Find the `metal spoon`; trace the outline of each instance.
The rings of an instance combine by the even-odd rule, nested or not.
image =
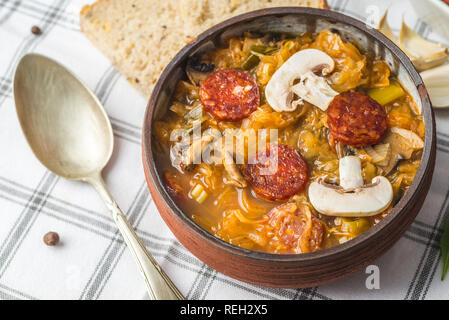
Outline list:
[[[75,76],[61,65],[50,59],[36,54],[28,54],[22,58],[17,67],[14,80],[14,94],[17,114],[24,134],[32,150],[41,163],[54,173],[67,179],[84,181],[90,183],[98,192],[110,211],[115,222],[138,265],[147,285],[150,296],[154,299],[183,299],[182,295],[147,250],[138,237],[107,189],[101,175],[102,170],[109,160],[113,149],[113,133],[108,117],[101,104],[91,91]]]

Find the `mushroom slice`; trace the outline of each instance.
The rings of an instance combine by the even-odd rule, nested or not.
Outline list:
[[[447,64],[442,66],[429,70],[422,72],[421,75],[429,94],[432,102],[432,106],[438,108],[442,108],[449,107],[449,64]]]
[[[234,144],[227,145],[226,140],[228,133],[225,131],[221,138],[216,140],[206,147],[213,151],[217,161],[221,161],[224,167],[226,174],[223,178],[223,182],[228,185],[231,185],[240,188],[244,188],[248,185],[241,173],[234,160]]]
[[[268,102],[273,109],[278,112],[287,111],[294,111],[297,107],[304,100],[315,105],[325,111],[332,100],[338,93],[332,89],[325,78],[315,75],[319,73],[326,75],[332,72],[335,66],[334,60],[328,55],[322,51],[315,49],[306,49],[296,53],[287,60],[274,74],[267,85],[265,91],[265,95]],[[300,98],[295,100],[295,94]],[[299,80],[298,84],[294,83]]]
[[[247,186],[247,182],[246,182],[233,159],[232,153],[226,150],[224,150],[223,155],[223,162],[225,170],[228,176],[224,178],[224,183],[226,184],[235,186],[239,188],[244,188]]]
[[[353,156],[348,156],[340,159],[340,186],[332,185],[325,182],[321,179],[310,184],[308,192],[310,201],[315,209],[322,214],[330,216],[351,217],[364,217],[376,215],[387,209],[393,199],[393,189],[389,180],[382,176],[378,176],[373,179],[371,184],[363,185],[363,181],[361,173],[361,163],[360,158]]]
[[[361,162],[359,158],[355,156],[347,156],[340,159],[339,163],[340,185],[343,189],[348,190],[353,190],[359,187],[363,186],[363,182],[361,166]]]
[[[201,156],[204,149],[214,141],[221,137],[219,131],[215,130],[207,130],[199,137],[194,138],[192,142],[189,144],[184,141],[176,142],[170,150],[170,157],[172,165],[177,168],[182,174],[184,170],[190,170],[193,164],[197,164],[201,160]]]
[[[383,174],[386,175],[390,173],[395,167],[399,160],[404,159],[410,159],[414,151],[420,150],[424,147],[424,143],[422,139],[412,131],[401,128],[396,127],[392,127],[383,142],[389,144],[391,148],[391,152],[388,163],[383,165],[378,164],[381,169],[383,170]]]
[[[227,175],[224,179],[224,183],[226,184],[235,186],[239,188],[245,188],[247,184],[236,164],[233,157],[234,155],[233,145],[228,146],[224,143],[226,132],[224,134],[214,129],[208,129],[203,133],[201,137],[194,138],[190,144],[184,141],[176,142],[170,151],[171,164],[182,173],[185,170],[189,170],[200,161],[206,151],[211,157],[211,152],[213,152],[213,156],[208,160],[213,161],[221,160],[220,164],[223,164]]]
[[[324,78],[317,75],[311,71],[303,75],[299,83],[292,87],[292,91],[298,96],[304,100],[316,106],[322,110],[326,111],[329,105],[334,98],[338,93],[332,89]]]
[[[387,166],[391,157],[391,147],[389,143],[383,143],[385,144],[380,144],[373,146],[365,147],[364,149],[366,152],[371,158],[373,163],[380,166]]]
[[[189,60],[186,67],[186,74],[191,83],[196,86],[200,86],[201,82],[205,80],[210,73],[215,70],[215,66],[216,65],[203,62],[202,62],[197,58],[199,57],[194,57]]]
[[[377,215],[387,209],[391,204],[393,197],[393,190],[391,184],[388,179],[382,176],[378,176],[372,180],[372,184],[361,187],[352,192],[346,192],[341,188],[330,185],[322,181],[314,182],[309,186],[309,197],[312,204],[317,211],[325,215],[331,216],[350,217],[364,217]]]
[[[187,150],[183,155],[181,159],[181,161],[183,165],[183,167],[187,167],[194,163],[197,163],[199,158],[200,157],[203,150],[213,141],[218,137],[212,134],[203,134],[201,138],[195,139]]]
[[[397,127],[393,127],[390,129],[391,133],[399,135],[401,137],[407,141],[403,142],[406,143],[406,144],[409,148],[408,152],[410,152],[410,155],[406,158],[410,158],[412,152],[416,150],[422,149],[424,147],[424,143],[422,139],[415,133],[409,130]]]

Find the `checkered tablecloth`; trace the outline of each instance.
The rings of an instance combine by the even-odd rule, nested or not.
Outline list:
[[[47,171],[32,154],[20,130],[11,90],[14,68],[24,53],[35,52],[46,55],[62,63],[78,75],[96,94],[104,105],[111,119],[115,135],[115,149],[111,160],[104,173],[106,181],[117,201],[148,248],[184,295],[190,299],[449,299],[449,279],[445,282],[440,281],[441,265],[438,243],[443,222],[448,215],[449,203],[449,111],[437,111],[438,141],[437,163],[431,190],[421,212],[412,226],[394,248],[376,262],[380,272],[380,289],[368,290],[365,283],[368,275],[363,272],[328,285],[308,289],[288,290],[263,288],[246,284],[227,277],[206,266],[179,244],[160,218],[147,189],[141,163],[140,135],[146,101],[88,41],[79,31],[78,13],[87,0],[0,0],[0,299],[147,299],[146,289],[134,262],[101,200],[89,185],[64,180]],[[332,8],[363,20],[378,19],[387,6],[391,4],[390,22],[397,33],[403,13],[408,24],[424,36],[448,44],[449,39],[441,39],[420,20],[406,0],[382,1],[336,0],[329,2]],[[58,247],[48,247],[43,243],[42,238],[47,231],[58,231],[62,242]],[[39,36],[33,35],[29,29],[34,25],[40,26],[43,33]]]

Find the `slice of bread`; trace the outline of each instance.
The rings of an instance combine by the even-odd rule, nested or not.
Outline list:
[[[80,14],[81,30],[90,40],[145,96],[149,96],[161,72],[174,56],[187,42],[206,29],[222,21],[239,14],[263,8],[285,6],[305,6],[323,8],[327,8],[326,0],[180,0],[98,0],[95,4],[84,6]]]

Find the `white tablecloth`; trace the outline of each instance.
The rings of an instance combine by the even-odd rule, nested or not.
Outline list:
[[[93,189],[87,184],[66,181],[47,171],[33,155],[23,136],[16,116],[11,89],[14,69],[21,56],[30,52],[41,53],[59,61],[73,71],[94,91],[105,106],[113,125],[115,136],[115,147],[112,159],[104,172],[106,181],[117,201],[151,252],[186,297],[192,299],[442,299],[449,299],[449,279],[445,282],[440,281],[441,265],[438,243],[444,219],[448,216],[449,183],[449,112],[437,111],[438,139],[437,164],[432,187],[421,213],[402,239],[385,255],[376,262],[380,272],[380,289],[368,290],[365,284],[368,275],[363,272],[328,285],[309,289],[285,290],[256,287],[231,279],[207,267],[180,245],[160,218],[147,189],[142,168],[140,143],[141,127],[146,101],[111,64],[79,31],[78,13],[87,0],[0,0],[0,242],[0,299],[143,299],[147,297],[146,289],[135,264],[120,237],[105,207]],[[390,22],[397,33],[403,13],[407,23],[422,35],[449,44],[449,39],[439,39],[426,24],[419,20],[408,2],[404,0],[383,1],[335,0],[329,2],[332,8],[366,21],[366,17],[375,22],[391,2]],[[63,244],[52,248],[43,244],[42,237],[47,231],[58,231]],[[39,36],[33,35],[29,29],[34,25],[40,26],[43,33]]]

